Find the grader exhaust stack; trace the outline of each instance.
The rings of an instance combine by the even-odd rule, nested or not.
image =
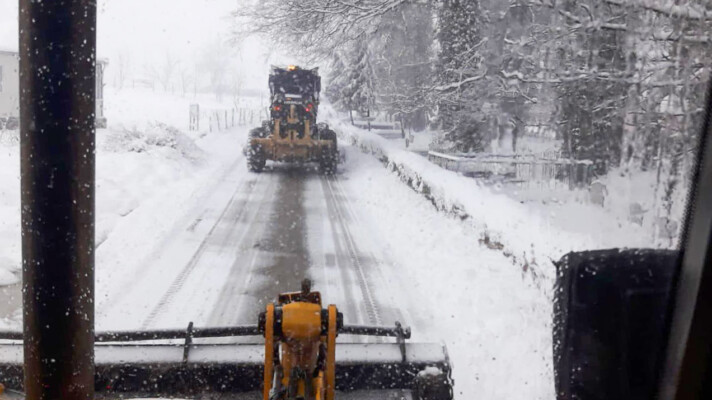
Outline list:
[[[310,69],[303,69],[296,66],[290,66],[286,68],[273,67],[269,78],[270,96],[270,119],[263,122],[261,126],[250,131],[250,136],[246,151],[248,167],[251,171],[258,172],[263,170],[267,160],[305,163],[316,162],[324,173],[331,174],[335,173],[338,160],[337,134],[324,123],[316,124],[321,86],[321,79],[318,73],[318,68]]]
[[[417,400],[452,400],[451,368],[444,345],[431,343],[406,343],[411,331],[397,324],[393,327],[350,326],[343,323],[343,317],[334,304],[322,309],[320,295],[305,284],[301,291],[281,294],[275,303],[269,304],[253,326],[194,328],[191,322],[186,330],[169,330],[97,333],[95,347],[96,391],[106,397],[208,397],[274,400],[311,400],[411,398]],[[0,332],[0,383],[11,391],[22,391],[23,350],[21,333]],[[394,337],[396,342],[360,343],[340,340],[345,336]],[[242,336],[264,337],[264,344],[239,343],[237,338]],[[233,343],[226,343],[224,338],[234,338]],[[211,339],[222,338],[219,343],[211,343]]]

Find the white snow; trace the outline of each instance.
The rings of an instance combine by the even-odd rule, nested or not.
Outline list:
[[[557,259],[569,251],[619,247],[657,247],[648,225],[642,227],[627,220],[628,204],[617,189],[614,193],[618,198],[617,204],[608,208],[597,207],[580,200],[586,194],[555,191],[545,186],[538,190],[505,191],[501,188],[485,185],[476,180],[442,168],[430,162],[423,156],[404,150],[397,144],[366,131],[350,126],[336,118],[330,118],[330,123],[350,141],[363,150],[387,161],[391,170],[397,169],[407,179],[417,183],[416,191],[426,190],[438,207],[466,217],[468,223],[476,227],[479,238],[504,247],[504,252],[530,262],[537,261],[540,257]],[[626,188],[623,183],[617,183],[616,188]],[[566,195],[560,200],[556,200],[556,194]]]
[[[377,237],[372,239],[381,242],[395,263],[389,273],[397,278],[384,282],[385,290],[394,292],[406,301],[413,333],[412,341],[442,341],[446,344],[452,361],[456,398],[554,399],[551,359],[550,294],[548,290],[550,280],[535,279],[522,267],[498,251],[489,249],[478,242],[479,231],[455,217],[445,217],[420,195],[401,183],[396,175],[387,173],[379,162],[353,148],[346,148],[345,185],[353,203],[358,204],[363,221]]]
[[[384,254],[378,277],[371,279],[379,300],[386,299],[413,329],[413,341],[444,341],[452,358],[456,398],[553,399],[554,395],[551,355],[551,290],[554,274],[551,262],[569,251],[622,246],[649,246],[656,243],[649,233],[650,225],[632,223],[620,205],[635,200],[646,210],[653,206],[637,196],[654,178],[650,175],[630,183],[630,179],[613,173],[603,181],[611,188],[608,206],[596,207],[582,200],[586,193],[528,189],[519,191],[482,185],[476,181],[438,167],[426,159],[376,135],[348,126],[323,106],[328,121],[356,146],[344,146],[345,159],[337,186],[347,198],[347,219],[353,218],[349,233],[364,250]],[[174,279],[171,259],[155,260],[156,252],[177,229],[177,221],[183,221],[202,201],[221,201],[230,196],[205,197],[222,181],[228,194],[245,173],[240,152],[249,125],[221,132],[188,131],[188,106],[195,101],[208,109],[225,109],[235,106],[234,99],[216,100],[213,96],[183,97],[141,89],[106,90],[106,110],[110,128],[97,131],[97,171],[97,329],[136,328],[147,309]],[[17,284],[20,264],[19,151],[16,133],[3,131],[0,135],[0,277],[0,285]],[[320,254],[334,253],[331,228],[324,225],[323,242],[308,244]],[[201,272],[202,286],[217,285],[221,271]],[[172,316],[183,311],[191,315],[211,302],[207,296],[184,310],[171,310]],[[324,291],[331,303],[345,298],[336,286]],[[15,312],[0,324],[18,329],[21,315]],[[241,105],[248,108],[259,108],[259,101],[247,99]],[[193,251],[193,246],[174,250],[184,255]],[[147,273],[143,267],[149,263],[161,266]],[[417,146],[425,147],[426,134],[417,139]],[[230,170],[234,180],[220,181]],[[384,168],[378,158],[387,159],[389,169]],[[316,187],[307,196],[323,193]],[[324,282],[334,281],[334,277],[326,275]],[[416,191],[402,182],[408,179]],[[139,309],[133,315],[122,310]],[[308,202],[327,201],[310,197]]]
[[[584,198],[590,194],[582,190],[531,186],[518,190],[481,184],[475,180],[441,168],[419,155],[405,150],[401,144],[349,125],[325,106],[327,120],[353,147],[346,147],[345,186],[371,231],[377,233],[373,240],[382,242],[394,261],[393,272],[398,279],[387,279],[386,289],[407,300],[415,340],[443,340],[452,358],[456,398],[555,399],[552,360],[552,288],[556,274],[552,262],[570,251],[622,247],[674,247],[675,241],[663,242],[652,232],[653,225],[649,215],[640,225],[630,220],[629,204],[640,203],[644,212],[654,206],[650,202],[654,173],[627,176],[620,170],[614,170],[600,182],[610,188],[604,207],[592,204]]]
[[[126,279],[137,279],[131,268],[141,265],[139,261],[149,256],[156,245],[171,227],[175,218],[188,209],[200,187],[207,185],[212,174],[224,167],[226,158],[232,159],[244,140],[243,127],[221,132],[187,132],[189,103],[200,102],[209,106],[229,108],[232,104],[231,100],[216,101],[213,96],[200,96],[196,99],[186,98],[140,89],[126,89],[119,92],[106,88],[106,112],[110,128],[97,130],[97,169],[96,266],[97,292],[106,296],[121,288]],[[19,146],[16,131],[2,131],[0,143],[0,240],[3,244],[0,248],[0,286],[18,282],[20,259],[19,170]],[[18,314],[5,324],[19,329],[20,320]],[[101,312],[102,298],[97,298],[98,312]]]
[[[479,184],[474,180],[445,170],[387,140],[337,121],[325,106],[324,113],[337,130],[357,144],[343,147],[346,160],[335,189],[344,193],[352,237],[364,252],[378,253],[374,259],[383,260],[371,282],[378,302],[394,307],[413,330],[413,341],[445,342],[452,360],[456,397],[550,399],[554,397],[551,358],[551,287],[554,275],[550,259],[557,259],[567,251],[625,245],[640,246],[651,244],[645,228],[628,222],[623,215],[616,215],[617,205],[632,195],[613,189],[609,208],[594,207],[576,198],[586,193],[567,194],[544,190],[515,192]],[[178,232],[176,222],[185,220],[213,192],[217,176],[224,176],[237,161],[236,178],[227,181],[235,185],[244,172],[240,152],[248,126],[222,132],[188,132],[188,105],[194,101],[216,109],[232,107],[232,98],[217,102],[212,96],[193,99],[141,89],[107,90],[108,129],[98,131],[97,174],[97,329],[136,328],[174,278],[170,259],[155,259],[156,251]],[[5,244],[0,250],[0,278],[17,281],[20,254],[19,217],[19,158],[16,134],[5,132],[0,150],[0,239]],[[321,243],[310,242],[310,248],[323,255],[333,253],[332,233],[325,224]],[[177,321],[176,313],[194,314],[211,301],[206,294],[187,309],[171,311],[165,320]],[[345,299],[337,281],[336,286],[326,284],[324,295],[339,305]],[[195,283],[202,288],[215,284],[223,275],[217,270],[199,274],[205,282]],[[16,313],[1,324],[19,329],[20,313]],[[191,252],[194,247],[174,248],[176,258]],[[413,182],[419,193],[405,185],[395,171]],[[308,190],[308,196],[327,195],[319,187]],[[390,172],[377,160],[380,156],[388,158]],[[624,188],[612,177],[607,182],[611,187]],[[219,202],[230,196],[218,195],[209,201]],[[325,202],[324,198],[309,198],[308,202]],[[143,268],[147,264],[155,265],[150,272]],[[335,281],[328,274],[323,282]],[[557,194],[562,201],[551,200]]]
[[[19,282],[19,278],[9,270],[7,269],[0,269],[0,286],[10,285]]]
[[[0,131],[0,244],[0,286],[13,284],[19,282],[20,250],[20,235],[19,230],[20,222],[19,203],[20,199],[19,180],[19,168],[20,164],[18,138],[16,132],[6,132]]]

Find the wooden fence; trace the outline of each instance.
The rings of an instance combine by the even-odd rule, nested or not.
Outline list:
[[[207,128],[209,132],[217,131],[221,131],[238,126],[256,126],[260,125],[261,121],[267,117],[265,110],[253,108],[211,108],[201,107],[197,104],[190,105],[189,122],[189,129],[193,131],[197,131],[201,129],[201,124],[207,124],[203,129]]]

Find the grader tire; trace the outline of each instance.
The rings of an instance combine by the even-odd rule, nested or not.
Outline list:
[[[424,370],[416,376],[414,383],[413,394],[413,400],[453,400],[452,382],[448,375],[439,370]]]
[[[259,146],[252,146],[247,155],[247,162],[248,170],[252,172],[262,172],[266,164],[266,158],[263,149]]]
[[[323,174],[328,175],[334,175],[336,172],[338,160],[338,155],[336,150],[332,150],[323,155],[320,161],[320,170]]]
[[[319,131],[319,139],[331,141],[333,144],[328,150],[323,153],[320,162],[320,169],[323,174],[328,175],[332,175],[336,173],[339,155],[338,153],[337,138],[336,132],[332,130],[325,124],[320,124],[318,131]]]
[[[269,134],[269,130],[262,126],[261,127],[253,128],[249,133],[249,137],[252,138],[265,138],[270,135]]]

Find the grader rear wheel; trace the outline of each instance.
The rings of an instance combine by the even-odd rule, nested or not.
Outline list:
[[[248,169],[253,172],[261,172],[264,168],[266,164],[266,157],[263,150],[261,146],[257,145],[250,148],[250,149],[247,155],[247,161]]]
[[[320,162],[320,168],[321,172],[327,175],[332,175],[336,173],[338,161],[338,154],[337,137],[336,133],[325,124],[320,124],[319,129],[319,139],[331,141],[334,144],[323,150]]]
[[[338,159],[338,155],[336,150],[328,151],[323,154],[320,163],[319,167],[321,172],[326,175],[332,175],[336,173]]]
[[[415,377],[413,391],[413,400],[453,400],[452,382],[451,378],[444,372],[436,368],[430,367],[422,371]]]

